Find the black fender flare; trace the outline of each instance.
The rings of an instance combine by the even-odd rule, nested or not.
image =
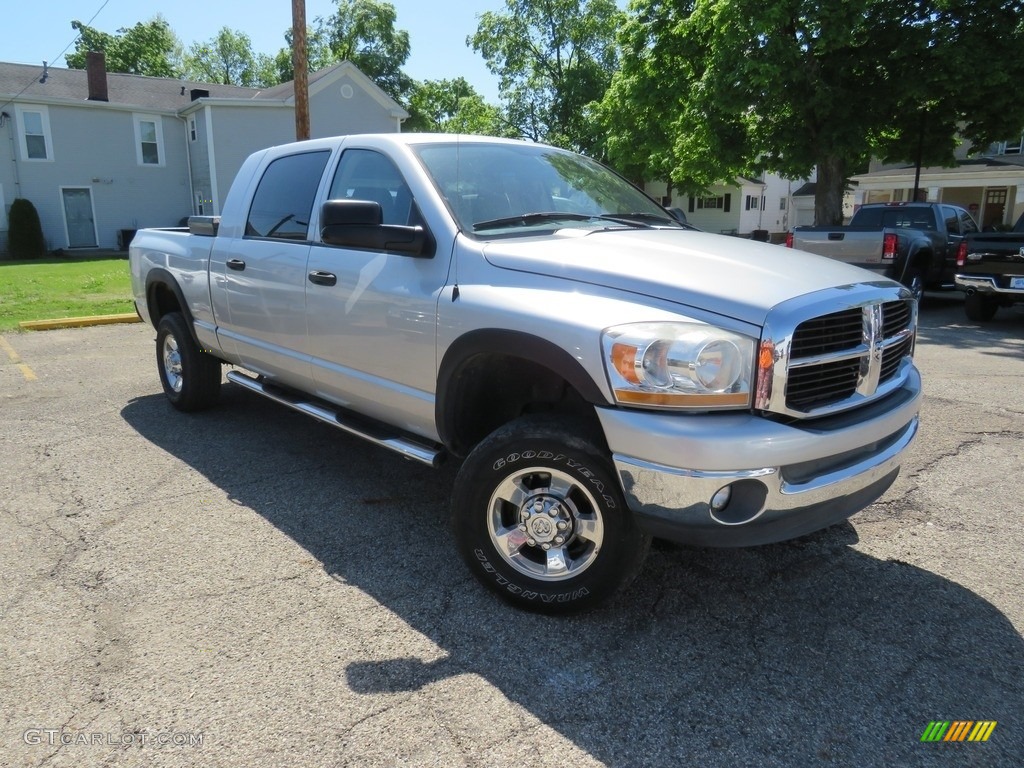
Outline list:
[[[442,441],[446,446],[451,444],[455,434],[456,404],[452,401],[453,382],[466,363],[478,356],[497,354],[530,361],[546,368],[566,381],[585,401],[595,405],[608,405],[608,400],[598,385],[575,357],[561,347],[548,340],[528,333],[504,329],[478,329],[458,338],[446,351],[438,370],[435,404],[435,423]]]
[[[906,253],[902,263],[898,268],[898,274],[893,276],[897,281],[905,285],[905,278],[913,265],[919,265],[921,269],[921,280],[926,282],[930,280],[932,273],[936,270],[935,253],[931,241],[918,238],[909,242]]]
[[[145,294],[147,306],[152,324],[155,328],[159,323],[155,294],[157,288],[162,287],[168,289],[174,294],[181,312],[186,322],[190,333],[197,346],[202,346],[197,338],[194,326],[194,320],[188,304],[180,287],[172,274],[164,268],[157,267],[149,270],[146,276]]]

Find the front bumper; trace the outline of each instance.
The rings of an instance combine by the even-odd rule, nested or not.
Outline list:
[[[809,422],[779,423],[747,413],[686,415],[598,408],[598,412],[628,505],[642,527],[653,535],[678,542],[706,546],[749,546],[791,539],[838,523],[877,500],[889,487],[898,474],[902,456],[917,435],[921,390],[920,375],[913,369],[903,387],[881,401],[855,411]],[[728,505],[713,511],[710,500],[726,485],[732,490]]]

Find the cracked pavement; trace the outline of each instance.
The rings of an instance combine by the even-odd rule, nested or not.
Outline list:
[[[0,766],[874,766],[1017,766],[1024,751],[1024,535],[1020,502],[1024,447],[1024,313],[1004,310],[984,328],[965,320],[958,294],[925,298],[916,357],[926,380],[921,432],[896,483],[880,501],[841,526],[789,543],[744,550],[693,549],[656,543],[635,585],[617,602],[591,614],[561,620],[525,614],[501,604],[473,581],[458,561],[447,530],[447,504],[455,467],[430,471],[226,384],[220,407],[195,417],[175,413],[164,401],[155,370],[151,328],[111,326],[6,337],[39,378],[28,382],[14,365],[0,364],[0,745]],[[921,744],[929,720],[998,720],[988,743]]]

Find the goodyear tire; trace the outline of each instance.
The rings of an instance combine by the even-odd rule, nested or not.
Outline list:
[[[178,311],[163,315],[157,326],[156,351],[158,371],[163,389],[170,403],[179,410],[187,412],[202,410],[214,405],[218,401],[221,385],[221,364],[219,360],[200,350],[194,341],[184,317]]]
[[[458,472],[453,497],[452,523],[458,551],[476,577],[508,602],[525,609],[548,613],[567,613],[592,607],[626,587],[640,570],[651,539],[637,527],[625,503],[611,464],[594,439],[586,437],[579,423],[555,417],[531,416],[516,420],[492,433],[474,449]]]

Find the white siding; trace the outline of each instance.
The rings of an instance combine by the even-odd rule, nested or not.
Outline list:
[[[155,226],[171,226],[190,213],[190,198],[184,140],[184,122],[175,116],[154,115],[160,122],[166,163],[163,167],[139,166],[133,112],[96,105],[51,105],[48,111],[54,162],[24,162],[17,158],[20,196],[32,201],[39,213],[48,247],[54,249],[68,247],[62,208],[61,187],[90,187],[92,191],[99,248],[116,248],[118,230]],[[10,161],[9,141],[0,150],[0,158]]]
[[[361,133],[392,133],[396,131],[397,120],[353,78],[345,75],[310,96],[310,128],[311,138],[318,138]]]
[[[209,110],[209,118],[212,122],[213,150],[215,176],[206,187],[202,187],[197,176],[194,182],[197,190],[201,189],[214,199],[214,210],[206,213],[220,213],[231,185],[241,165],[250,154],[261,149],[294,141],[295,137],[294,111],[288,106],[272,107],[239,105],[235,106],[214,105]],[[207,137],[211,133],[203,130],[202,136]],[[193,161],[198,169],[195,157]]]

